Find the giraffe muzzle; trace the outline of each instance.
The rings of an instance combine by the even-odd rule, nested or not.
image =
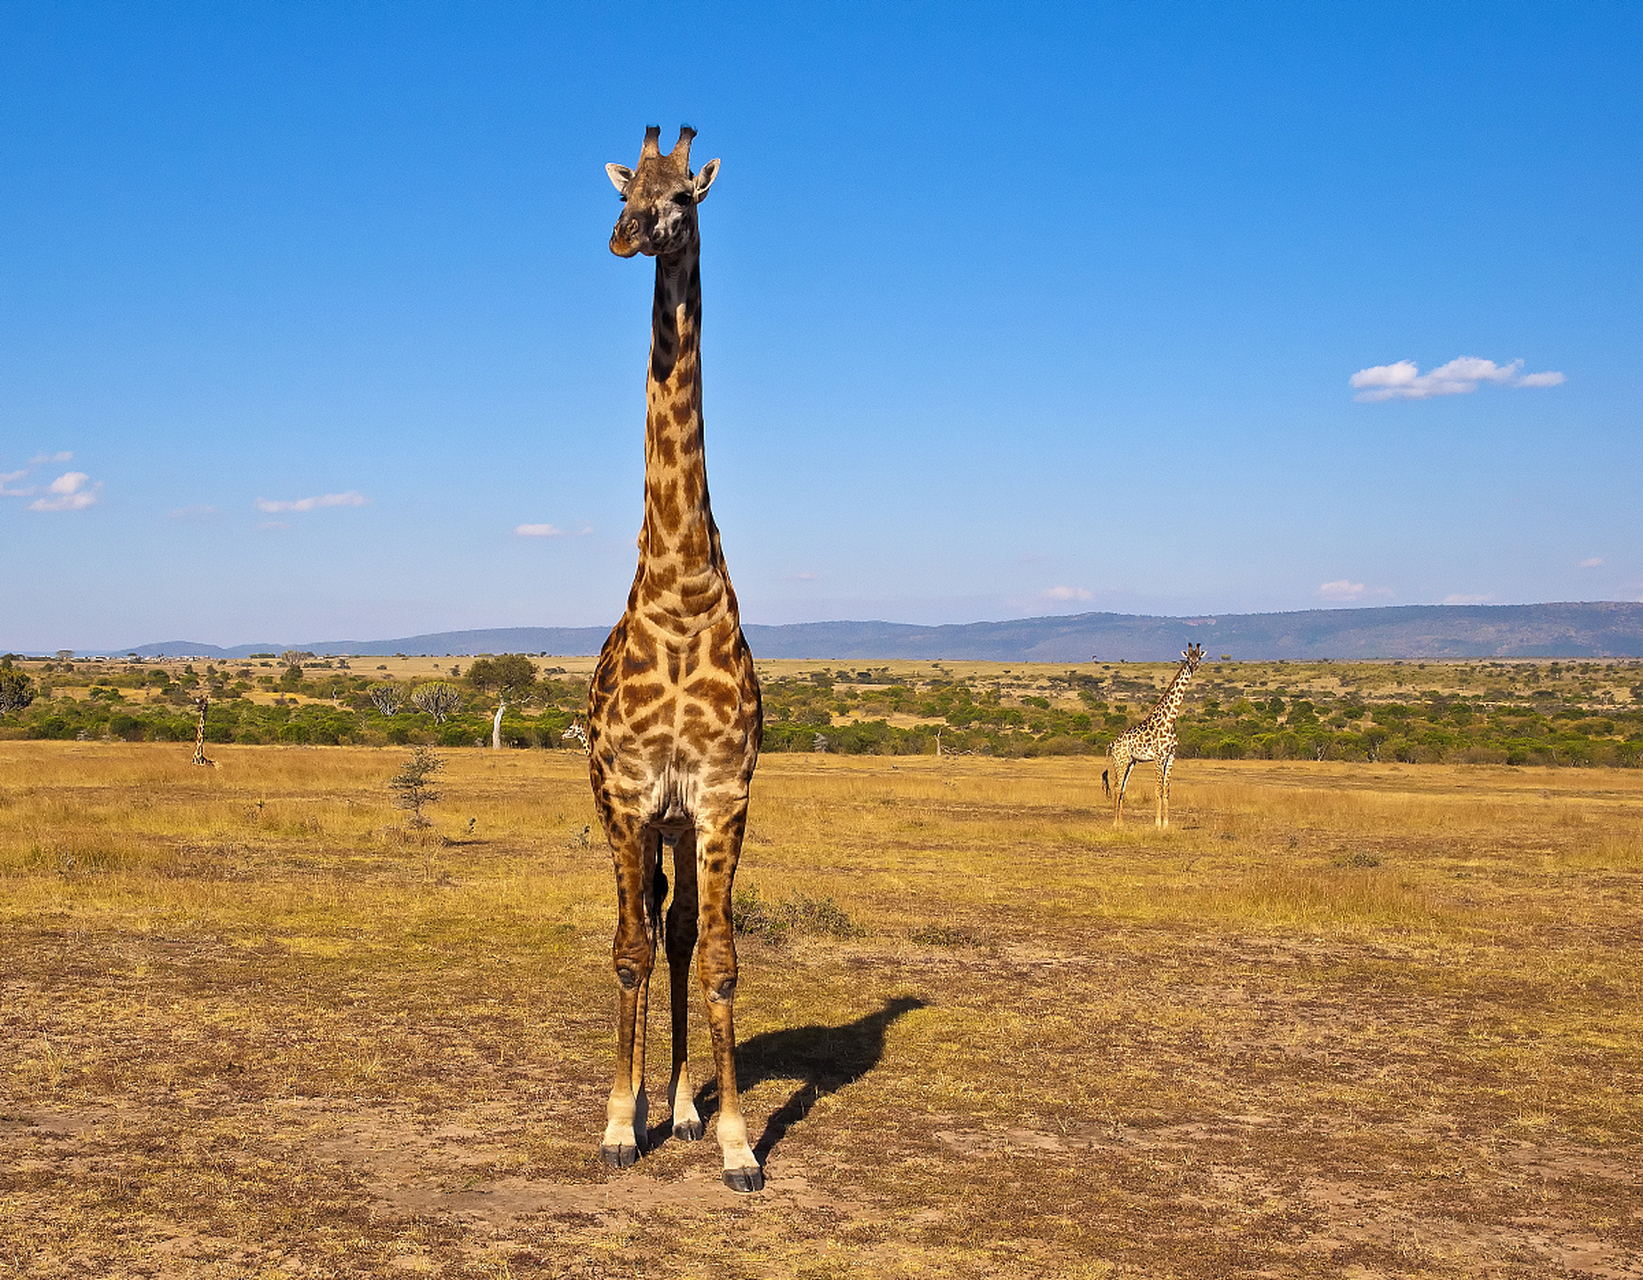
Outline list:
[[[618,221],[613,231],[610,241],[610,248],[614,255],[630,259],[641,251],[640,237],[641,229],[636,220],[624,218]]]

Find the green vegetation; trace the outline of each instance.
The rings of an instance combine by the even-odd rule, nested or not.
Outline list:
[[[1194,679],[1177,723],[1182,758],[1639,766],[1643,761],[1643,661],[1406,663],[1208,663]],[[18,662],[0,669],[0,738],[192,741],[193,699],[202,686],[211,698],[206,737],[212,743],[474,746],[489,743],[498,699],[505,701],[501,745],[562,749],[564,731],[586,704],[586,675],[537,666],[521,655],[476,656],[462,677],[406,678],[349,669],[347,659],[308,659],[283,668],[242,664]],[[766,753],[823,751],[846,755],[937,755],[1033,756],[1103,754],[1113,737],[1148,713],[1176,669],[1170,664],[1020,665],[900,662],[893,667],[762,663]]]
[[[1199,672],[1176,723],[1181,757],[1635,766],[1643,761],[1643,662],[1566,663],[1215,663]],[[887,670],[818,670],[765,682],[766,749],[909,755],[943,752],[1014,756],[1104,753],[1113,737],[1150,712],[1176,668],[1162,664],[1113,664],[1080,670],[1014,667],[995,674],[958,675],[935,663],[927,680],[892,680]]]
[[[210,743],[329,745],[419,744],[458,747],[490,742],[494,696],[471,680],[440,681],[439,717],[412,707],[411,692],[428,682],[397,681],[350,671],[345,660],[302,660],[275,675],[242,663],[165,665],[154,663],[35,663],[38,686],[31,704],[0,706],[0,738],[192,742],[195,730],[194,697],[203,689],[211,697],[205,736]],[[543,679],[531,686],[532,701],[525,707],[510,706],[500,728],[503,744],[515,747],[560,747],[560,735],[586,703],[586,685],[579,680]],[[0,698],[17,682],[33,689],[29,674],[6,671]]]

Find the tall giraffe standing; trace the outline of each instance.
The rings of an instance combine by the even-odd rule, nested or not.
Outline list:
[[[1109,750],[1109,769],[1102,772],[1103,789],[1114,801],[1114,826],[1121,824],[1124,793],[1133,764],[1143,761],[1156,761],[1158,776],[1155,825],[1162,828],[1169,825],[1168,780],[1177,747],[1174,725],[1189,682],[1202,660],[1202,645],[1189,645],[1179,669],[1150,713],[1138,724],[1117,737]]]
[[[673,1066],[669,1094],[673,1134],[689,1141],[703,1137],[687,1060],[689,965],[699,939],[698,976],[706,1001],[715,1063],[724,1183],[738,1191],[758,1191],[765,1179],[749,1141],[737,1091],[733,1010],[738,968],[731,919],[732,883],[743,839],[749,791],[762,735],[761,696],[709,503],[701,417],[699,232],[696,208],[717,175],[719,159],[692,174],[688,156],[694,130],[684,127],[670,155],[659,153],[659,127],[648,127],[637,169],[611,164],[606,169],[626,205],[609,242],[614,254],[655,256],[656,274],[647,394],[645,505],[637,571],[624,615],[605,643],[592,680],[588,710],[589,768],[595,804],[614,857],[619,912],[612,955],[619,988],[617,1065],[600,1152],[606,1164],[622,1168],[635,1162],[646,1147],[645,1034],[648,990],[668,886],[661,864],[662,845],[673,847],[673,897],[665,918],[665,947],[670,975]]]
[[[215,762],[205,755],[205,737],[209,704],[209,685],[202,676],[194,701],[197,709],[197,721],[196,738],[192,763],[198,766],[215,766]]]

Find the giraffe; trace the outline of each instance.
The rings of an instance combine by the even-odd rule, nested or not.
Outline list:
[[[192,765],[215,767],[215,762],[205,755],[205,737],[209,699],[209,691],[207,683],[202,679],[194,700],[197,708],[197,724],[196,737]]]
[[[610,250],[624,259],[640,253],[656,258],[645,441],[645,503],[636,574],[624,614],[602,648],[590,688],[588,709],[589,769],[595,806],[613,854],[619,912],[612,957],[619,990],[617,1061],[600,1156],[613,1168],[634,1164],[647,1146],[648,1106],[645,1090],[645,1031],[649,982],[661,933],[670,970],[672,1062],[669,1098],[672,1133],[691,1142],[703,1136],[687,1058],[686,1022],[693,951],[709,1020],[718,1094],[718,1133],[725,1185],[740,1192],[759,1191],[765,1177],[749,1141],[737,1091],[733,1010],[738,971],[731,916],[732,883],[744,835],[749,789],[763,733],[759,689],[709,503],[701,417],[699,236],[697,210],[720,168],[716,158],[693,175],[688,154],[695,131],[686,126],[669,155],[659,153],[659,127],[648,127],[636,170],[610,163],[606,170],[626,205],[611,235]],[[661,865],[663,845],[673,849],[673,899],[662,919],[669,883]]]
[[[1185,695],[1186,687],[1202,660],[1203,646],[1190,644],[1182,654],[1183,662],[1155,706],[1141,722],[1117,737],[1109,750],[1109,768],[1102,773],[1103,790],[1114,800],[1114,826],[1121,825],[1123,798],[1130,772],[1138,761],[1156,761],[1158,776],[1155,825],[1161,828],[1169,826],[1168,781],[1177,746],[1174,723]]]

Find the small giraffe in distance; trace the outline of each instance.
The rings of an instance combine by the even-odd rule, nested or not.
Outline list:
[[[647,129],[637,169],[606,165],[625,207],[611,235],[610,250],[624,259],[640,253],[656,258],[645,443],[645,499],[637,570],[625,613],[602,648],[591,684],[587,722],[589,773],[596,809],[613,854],[619,910],[612,955],[619,991],[617,1062],[600,1152],[606,1164],[620,1168],[635,1164],[646,1148],[645,1038],[648,988],[661,933],[670,977],[673,1066],[669,1092],[672,1133],[683,1141],[703,1138],[687,1058],[687,1015],[693,952],[707,1009],[717,1084],[717,1127],[725,1185],[740,1193],[762,1190],[765,1176],[748,1138],[737,1089],[733,1011],[738,972],[732,921],[732,884],[745,832],[749,790],[763,733],[760,691],[710,507],[704,453],[700,356],[701,298],[697,207],[718,174],[718,158],[692,174],[688,155],[695,130],[684,127],[672,152],[661,155],[655,126]],[[662,919],[669,884],[662,867],[662,847],[673,849],[673,898]]]
[[[1168,782],[1177,747],[1175,724],[1187,686],[1202,660],[1202,645],[1190,645],[1182,654],[1183,662],[1150,713],[1138,724],[1118,736],[1109,750],[1109,768],[1102,773],[1103,791],[1114,800],[1114,826],[1121,825],[1124,793],[1132,769],[1137,762],[1156,761],[1158,776],[1155,825],[1161,828],[1169,827]]]

